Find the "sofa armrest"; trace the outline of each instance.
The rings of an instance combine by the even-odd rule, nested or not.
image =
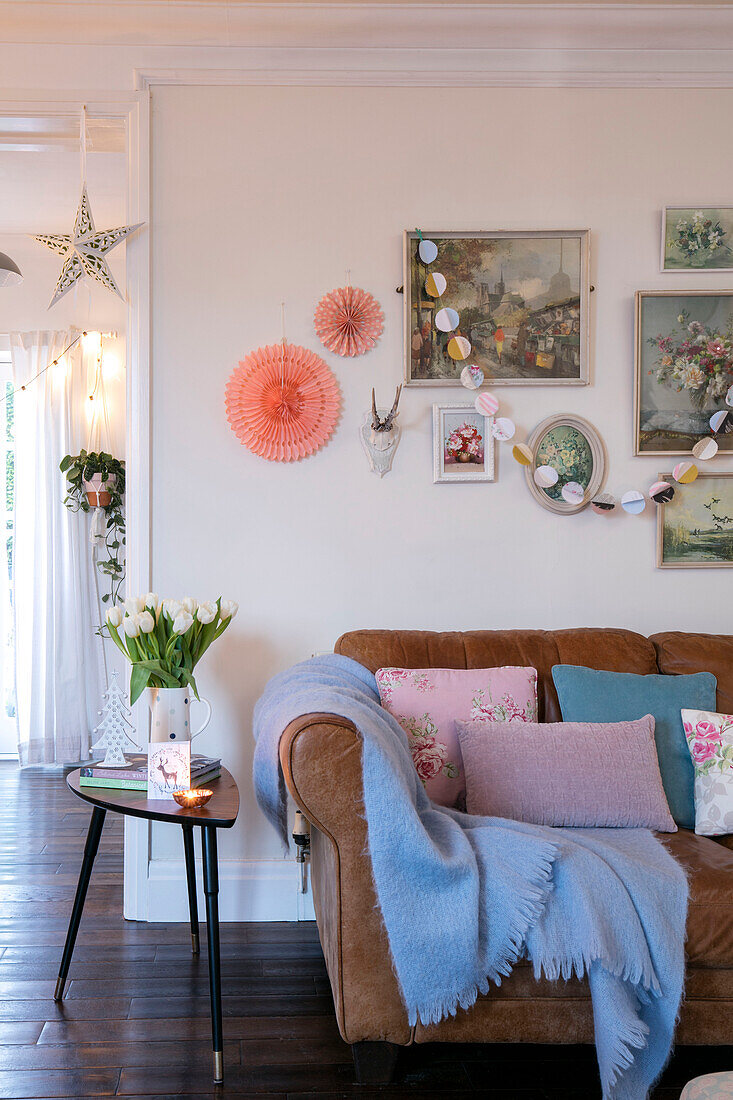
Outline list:
[[[285,781],[294,800],[311,824],[311,879],[319,932],[333,993],[340,1035],[349,1043],[384,1040],[403,1045],[411,1042],[411,1031],[392,966],[389,943],[376,896],[367,846],[367,833],[363,797],[361,740],[353,724],[340,717],[324,713],[303,715],[289,724],[280,739],[279,753]]]

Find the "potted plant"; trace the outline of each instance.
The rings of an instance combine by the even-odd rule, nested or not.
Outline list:
[[[104,513],[104,528],[103,532],[106,554],[97,563],[98,570],[109,580],[110,590],[102,594],[103,603],[115,602],[118,598],[124,578],[125,523],[123,509],[123,500],[125,489],[125,462],[105,452],[88,452],[82,449],[78,455],[66,455],[60,463],[60,469],[66,476],[67,492],[63,502],[73,512],[83,511],[87,513],[93,508],[101,508]]]

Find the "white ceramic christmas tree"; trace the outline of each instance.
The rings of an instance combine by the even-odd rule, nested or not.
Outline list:
[[[99,739],[92,747],[92,751],[106,752],[104,760],[97,766],[108,767],[121,767],[130,766],[131,762],[125,758],[124,749],[126,743],[134,749],[139,748],[127,732],[133,728],[129,718],[130,712],[126,704],[126,694],[119,684],[117,671],[112,671],[108,690],[104,693],[106,701],[102,713],[102,720],[93,732],[102,734]]]

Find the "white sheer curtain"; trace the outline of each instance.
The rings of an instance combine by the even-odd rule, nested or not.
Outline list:
[[[89,386],[81,343],[36,381],[29,381],[61,354],[77,334],[68,332],[11,333],[11,351],[15,386],[29,384],[15,399],[16,472],[15,477],[15,618],[17,718],[20,765],[76,762],[87,758],[103,690],[102,643],[95,633],[99,618],[89,535],[89,517],[81,512],[74,514],[62,505],[66,482],[58,467],[63,456],[86,447],[89,429],[86,412]]]

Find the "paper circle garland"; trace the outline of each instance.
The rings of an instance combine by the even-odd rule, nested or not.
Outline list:
[[[717,441],[711,437],[704,437],[696,442],[692,449],[692,453],[695,458],[699,460],[706,461],[712,458],[717,454],[719,447]]]
[[[611,494],[605,493],[601,493],[592,499],[591,503],[591,507],[594,512],[601,515],[610,515],[616,506],[616,500]]]
[[[649,489],[649,496],[655,503],[660,504],[668,503],[674,498],[675,492],[674,488],[668,481],[657,481]]]
[[[725,402],[729,407],[733,407],[733,384],[728,390],[725,398]]]
[[[675,465],[673,472],[673,476],[674,480],[681,484],[688,484],[693,482],[697,477],[699,472],[695,464],[689,461],[683,461]]]
[[[499,405],[498,399],[491,393],[486,392],[478,395],[475,400],[474,404],[477,412],[484,416],[493,416],[497,410]]]
[[[581,484],[571,481],[562,486],[561,491],[562,498],[569,504],[580,504],[583,500],[585,494],[585,490]]]
[[[643,494],[637,490],[630,490],[622,495],[621,500],[622,507],[628,514],[637,515],[644,511],[646,502]]]
[[[382,333],[384,324],[384,316],[379,304],[371,294],[358,287],[347,286],[333,290],[324,296],[317,306],[314,317],[315,330],[324,346],[329,350],[341,356],[352,357],[365,353],[374,347]]]
[[[469,389],[479,389],[484,381],[484,373],[478,366],[466,364],[461,373],[460,379],[463,386]]]
[[[710,418],[710,424],[711,430],[715,433],[722,431],[728,434],[733,431],[733,413],[726,410],[721,410],[714,413]]]
[[[461,361],[466,359],[469,355],[471,351],[471,346],[470,342],[467,338],[460,336],[453,336],[449,341],[447,347],[447,353],[454,361]]]
[[[533,455],[532,451],[526,443],[516,443],[511,451],[514,458],[520,465],[527,466],[531,465],[533,462]]]
[[[226,386],[226,414],[232,429],[243,444],[254,453],[269,460],[292,461],[311,455],[329,439],[338,421],[341,399],[337,381],[326,363],[315,353],[301,346],[277,344],[258,348],[241,361],[231,374]]]
[[[443,332],[449,332],[454,330],[459,325],[459,313],[454,309],[446,307],[437,311],[434,319],[436,328]]]
[[[432,297],[441,297],[446,289],[447,283],[445,276],[438,272],[428,274],[425,284],[425,288],[428,295]]]
[[[535,483],[541,488],[550,488],[557,483],[559,476],[557,470],[548,465],[543,465],[536,468],[533,475]]]
[[[513,421],[509,418],[503,417],[499,417],[494,421],[491,432],[493,438],[500,442],[504,442],[510,440],[514,435],[516,431],[516,427]]]
[[[418,246],[418,253],[422,261],[427,265],[431,264],[436,259],[438,251],[437,245],[432,240],[422,239]]]

